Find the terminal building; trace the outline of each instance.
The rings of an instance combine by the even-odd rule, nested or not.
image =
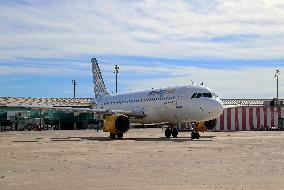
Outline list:
[[[88,107],[90,99],[86,98],[27,98],[20,98],[7,97],[3,98],[0,98],[0,122],[1,130],[45,130],[54,129],[61,130],[84,129],[88,129],[95,128],[100,124],[101,120],[100,116],[89,113],[78,113],[70,111],[50,110],[46,110],[36,109],[21,107],[6,106],[6,104],[23,105],[45,105],[61,107]]]
[[[7,107],[6,104],[10,104],[49,105],[61,107],[88,107],[92,98],[22,98],[4,97],[6,98],[0,98],[0,122],[1,130],[25,130],[60,129],[64,130],[81,129],[97,129],[101,124],[102,119],[100,115],[88,113],[65,112],[58,110],[43,110],[27,108],[11,107]],[[223,114],[217,118],[217,122],[216,131],[238,131],[279,129],[283,129],[284,113],[284,109],[283,100],[258,99],[223,99],[223,104],[229,108],[224,109]]]
[[[223,110],[223,114],[217,118],[217,123],[216,130],[221,131],[238,131],[259,130],[264,130],[283,129],[284,111],[283,99],[279,100],[275,99],[272,100],[268,99],[223,99],[223,104],[229,108]]]

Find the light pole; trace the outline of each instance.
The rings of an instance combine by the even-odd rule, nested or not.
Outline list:
[[[277,68],[275,75],[273,76],[277,78],[277,101],[278,103],[279,94],[278,87],[279,87],[278,83],[279,85],[278,80],[280,72],[279,68],[278,70]]]
[[[76,87],[77,85],[76,80],[72,80],[73,88],[74,97],[75,99]]]
[[[116,74],[116,94],[118,92],[117,83],[118,76],[118,72],[119,68],[118,65],[115,65],[115,69],[114,73]]]

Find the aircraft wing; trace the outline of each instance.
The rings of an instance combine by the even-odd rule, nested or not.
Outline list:
[[[138,111],[120,110],[114,110],[95,108],[86,108],[68,107],[61,106],[43,105],[39,105],[21,104],[6,104],[1,106],[9,107],[26,108],[41,110],[51,110],[68,112],[85,113],[93,113],[105,115],[122,114],[126,115],[130,117],[141,118],[143,118],[145,115],[143,111]]]

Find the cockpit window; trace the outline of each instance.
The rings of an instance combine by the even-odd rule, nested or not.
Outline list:
[[[214,93],[212,93],[213,98],[218,98],[218,95]]]
[[[202,94],[201,93],[197,93],[196,98],[198,98],[202,97]]]
[[[202,95],[203,97],[212,98],[212,94],[210,93],[202,93]]]
[[[214,93],[194,93],[191,97],[191,99],[196,98],[202,98],[200,97],[209,98],[217,98],[218,96]]]

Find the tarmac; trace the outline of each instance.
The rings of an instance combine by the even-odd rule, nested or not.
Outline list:
[[[110,140],[107,133],[93,130],[69,131],[42,131],[0,132],[0,190],[34,189],[38,190],[57,189],[102,189],[106,190],[121,189],[127,190],[138,189],[166,189],[200,189],[213,190],[232,189],[236,190],[247,189],[258,189],[280,190],[284,188],[284,132],[276,131],[218,132],[211,132],[201,133],[200,140],[189,140],[190,132],[181,132],[178,138],[165,139],[163,129],[132,129],[124,135],[124,140]]]

